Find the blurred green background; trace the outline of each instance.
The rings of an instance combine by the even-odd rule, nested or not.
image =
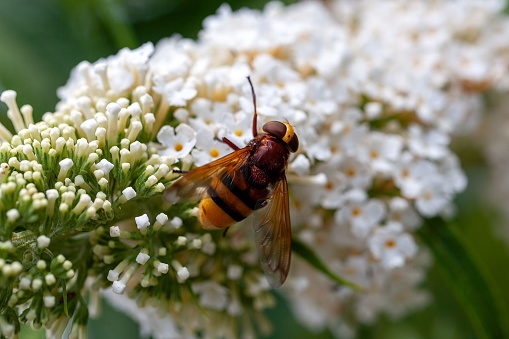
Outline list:
[[[39,118],[45,111],[53,111],[57,101],[56,90],[66,82],[72,68],[83,60],[93,61],[114,54],[122,47],[134,48],[147,41],[156,42],[162,38],[177,33],[185,37],[196,38],[203,19],[216,11],[223,0],[147,0],[143,1],[131,0],[71,0],[0,0],[0,90],[13,89],[18,92],[18,105],[31,104],[34,108],[35,119]],[[507,306],[509,298],[509,255],[504,243],[494,235],[493,230],[501,221],[494,210],[484,202],[487,194],[485,184],[488,174],[480,143],[459,141],[457,149],[469,178],[469,189],[458,197],[458,223],[461,227],[461,233],[469,250],[487,273],[495,290],[500,292],[497,297]],[[417,311],[398,321],[382,318],[373,326],[359,328],[358,338],[476,338],[463,306],[457,302],[451,290],[460,287],[445,281],[443,271],[435,267],[429,271],[425,287],[432,291],[434,302],[424,309]],[[113,310],[104,304],[101,318],[90,320],[89,333],[90,338],[138,338],[138,326],[126,316]],[[277,307],[267,312],[274,325],[273,338],[331,338],[330,332],[311,334],[296,322],[288,305],[281,299]],[[256,0],[228,1],[233,9],[243,7],[262,8],[266,1]],[[21,338],[42,338],[43,334],[24,327]],[[0,102],[0,119],[7,126],[11,126],[6,117],[6,107]]]

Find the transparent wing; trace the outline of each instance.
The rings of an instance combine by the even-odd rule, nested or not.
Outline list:
[[[271,199],[267,201],[266,206],[254,212],[254,220],[255,240],[260,261],[266,277],[271,287],[276,288],[282,285],[288,275],[291,258],[291,230],[287,184],[286,176],[275,185]]]
[[[165,199],[170,202],[175,203],[180,199],[193,200],[197,200],[201,198],[206,191],[205,187],[209,185],[212,179],[217,176],[222,176],[224,173],[229,172],[242,165],[247,159],[250,153],[250,147],[245,147],[245,148],[238,150],[212,162],[192,170],[185,174],[171,185],[165,192]]]

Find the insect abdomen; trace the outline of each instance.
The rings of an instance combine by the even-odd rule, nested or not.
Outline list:
[[[221,178],[214,178],[199,206],[199,213],[198,217],[201,224],[205,229],[221,229],[232,225],[244,219],[252,213],[268,195],[268,190],[265,188],[253,188],[250,184],[244,177],[245,171],[240,169],[232,173],[227,174]]]

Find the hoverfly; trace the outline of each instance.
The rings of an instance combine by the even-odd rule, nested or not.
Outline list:
[[[187,172],[167,189],[165,196],[167,200],[174,202],[175,198],[192,199],[200,199],[198,219],[204,229],[224,229],[244,219],[253,213],[254,219],[255,240],[259,258],[267,280],[273,288],[279,287],[285,280],[289,271],[291,256],[291,235],[287,181],[285,173],[290,154],[296,152],[299,146],[299,140],[292,127],[288,122],[271,121],[264,124],[262,128],[265,134],[259,134],[257,128],[256,98],[252,82],[248,76],[253,100],[254,112],[252,128],[253,138],[246,147],[240,148],[224,136],[222,140],[232,148],[234,152],[210,163]]]

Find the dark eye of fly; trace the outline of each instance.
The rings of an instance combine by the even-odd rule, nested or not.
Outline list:
[[[283,139],[286,134],[287,130],[287,127],[282,123],[278,121],[270,121],[263,125],[262,129],[267,133],[272,135],[280,139]]]
[[[289,149],[290,147],[291,152],[296,152],[299,146],[299,141],[297,135],[298,134],[293,134],[293,135],[289,142],[288,143]]]
[[[265,132],[272,135],[285,142],[288,146],[291,152],[296,152],[299,146],[298,136],[293,132],[293,128],[287,124],[282,123],[278,121],[271,121],[266,123],[262,128]],[[289,131],[288,129],[292,129]]]

